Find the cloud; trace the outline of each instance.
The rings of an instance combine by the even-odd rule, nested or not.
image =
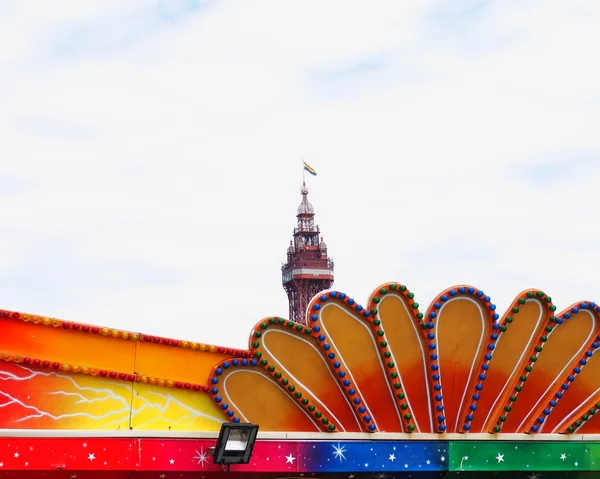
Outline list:
[[[485,289],[502,309],[518,291],[531,286],[545,288],[560,305],[594,295],[595,222],[600,143],[597,133],[600,72],[595,61],[600,9],[590,2],[411,2],[373,1],[368,8],[359,2],[226,2],[58,1],[51,4],[15,0],[2,3],[0,16],[0,180],[3,196],[0,275],[4,296],[2,307],[206,342],[244,346],[251,326],[265,315],[287,315],[287,303],[279,275],[300,199],[300,163],[303,157],[319,172],[309,180],[310,198],[336,266],[336,287],[364,301],[377,284],[390,280],[406,282],[424,305],[442,288],[463,280]]]

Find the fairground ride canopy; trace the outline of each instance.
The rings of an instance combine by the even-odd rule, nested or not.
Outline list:
[[[595,462],[596,434],[600,434],[600,365],[597,354],[600,338],[600,306],[586,299],[558,312],[550,297],[540,290],[526,290],[518,296],[501,317],[487,293],[466,284],[444,290],[423,313],[407,286],[388,282],[375,290],[364,307],[343,292],[325,291],[314,297],[307,310],[307,327],[278,317],[265,317],[251,331],[248,351],[152,336],[9,311],[0,311],[0,356],[0,426],[4,438],[0,444],[0,472],[28,470],[74,471],[67,463],[80,461],[75,473],[55,477],[84,477],[81,464],[98,473],[119,475],[117,465],[109,466],[116,456],[122,457],[123,471],[153,474],[195,473],[208,467],[205,443],[224,421],[258,423],[262,433],[256,452],[265,464],[282,448],[288,448],[285,467],[241,470],[284,477],[296,474],[342,474],[346,479],[359,473],[400,475],[428,471],[436,477],[449,471],[482,470],[477,460],[505,472],[509,457],[518,455],[499,449],[497,457],[487,458],[493,448],[479,456],[479,451],[501,443],[508,448],[551,441],[557,449],[545,447],[553,471],[593,470]],[[45,437],[60,437],[80,452],[62,460],[49,453],[54,442],[41,444]],[[190,457],[162,457],[156,449],[169,440],[170,456],[185,449]],[[159,457],[166,464],[147,469],[141,463]],[[347,466],[351,447],[363,463]],[[533,471],[533,461],[519,453],[525,470]],[[34,459],[32,440],[47,459]],[[368,449],[379,451],[380,458],[367,459]],[[314,451],[305,448],[306,440],[315,441]],[[395,452],[406,446],[412,453]],[[184,460],[191,469],[179,468]]]

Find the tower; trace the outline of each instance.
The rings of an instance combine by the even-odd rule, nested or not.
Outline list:
[[[301,189],[302,200],[297,210],[297,225],[294,229],[293,236],[287,251],[287,262],[282,265],[282,283],[288,297],[289,305],[289,319],[306,325],[306,309],[310,300],[321,291],[331,288],[334,278],[333,273],[334,265],[332,260],[327,255],[327,247],[320,235],[319,227],[314,222],[314,210],[307,197],[308,190],[304,182]]]

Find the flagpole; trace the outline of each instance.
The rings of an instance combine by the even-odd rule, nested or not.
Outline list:
[[[304,161],[302,157],[302,163],[303,161],[302,165],[303,179],[303,185],[305,185],[305,174]]]

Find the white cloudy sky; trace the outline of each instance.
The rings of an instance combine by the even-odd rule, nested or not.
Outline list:
[[[551,294],[560,307],[581,299],[600,300],[597,275],[600,259],[598,189],[600,178],[600,3],[592,1],[354,1],[52,0],[0,0],[0,307],[179,338],[243,347],[253,324],[266,315],[287,315],[287,300],[281,285],[280,268],[296,217],[303,157],[319,174],[309,179],[310,197],[336,266],[336,287],[362,301],[383,281],[407,283],[424,306],[444,287],[464,282],[483,288],[502,309],[522,288],[539,287]]]

